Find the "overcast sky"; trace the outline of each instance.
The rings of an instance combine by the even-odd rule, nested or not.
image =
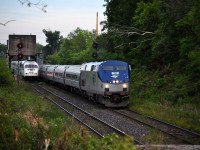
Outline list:
[[[61,32],[62,37],[67,37],[68,34],[73,31],[78,27],[82,29],[91,31],[96,28],[96,14],[98,11],[99,17],[99,22],[107,19],[103,14],[106,8],[102,6],[105,4],[104,0],[29,0],[33,3],[41,2],[39,4],[47,3],[46,13],[34,6],[29,7],[25,4],[23,5],[17,0],[0,0],[0,23],[4,23],[10,20],[17,20],[8,23],[4,26],[0,25],[0,43],[6,44],[9,34],[20,34],[30,35],[28,34],[36,35],[36,41],[41,44],[46,45],[46,38],[42,30],[44,29],[54,31],[56,30]],[[99,33],[101,28],[99,24]],[[26,1],[22,0],[20,1]]]

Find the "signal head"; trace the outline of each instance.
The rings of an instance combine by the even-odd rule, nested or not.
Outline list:
[[[92,55],[93,58],[97,58],[97,52],[93,52]]]
[[[98,43],[94,42],[93,43],[93,48],[96,49],[98,48]]]
[[[17,56],[19,60],[23,58],[23,54],[21,53],[20,52]]]
[[[23,42],[22,44],[21,42],[17,44],[18,49],[22,49],[23,47]]]

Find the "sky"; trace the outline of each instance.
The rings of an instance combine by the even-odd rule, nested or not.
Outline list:
[[[73,32],[78,26],[82,29],[91,31],[96,28],[96,15],[98,11],[98,18],[99,22],[106,20],[106,16],[102,15],[105,11],[105,7],[102,6],[105,4],[104,0],[28,0],[34,3],[38,3],[42,6],[39,8],[33,5],[30,7],[27,6],[27,4],[22,5],[19,1],[28,1],[26,0],[0,0],[0,23],[5,23],[10,20],[16,20],[10,22],[5,25],[7,26],[0,25],[0,44],[7,44],[8,36],[13,34],[20,35],[36,35],[36,42],[46,46],[46,37],[42,31],[43,29],[47,30],[56,31],[60,31],[62,36],[65,37],[71,32]],[[43,4],[47,4],[46,13],[43,12],[40,8],[42,8]],[[101,26],[99,24],[99,34],[101,30]]]

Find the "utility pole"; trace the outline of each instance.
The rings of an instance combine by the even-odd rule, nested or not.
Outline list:
[[[98,36],[98,13],[97,11],[96,20],[96,40]]]

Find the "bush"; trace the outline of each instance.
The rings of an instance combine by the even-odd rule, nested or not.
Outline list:
[[[14,80],[11,73],[10,69],[8,67],[8,65],[7,65],[5,60],[1,59],[0,60],[0,86],[11,85],[13,85],[11,84],[15,81]]]

